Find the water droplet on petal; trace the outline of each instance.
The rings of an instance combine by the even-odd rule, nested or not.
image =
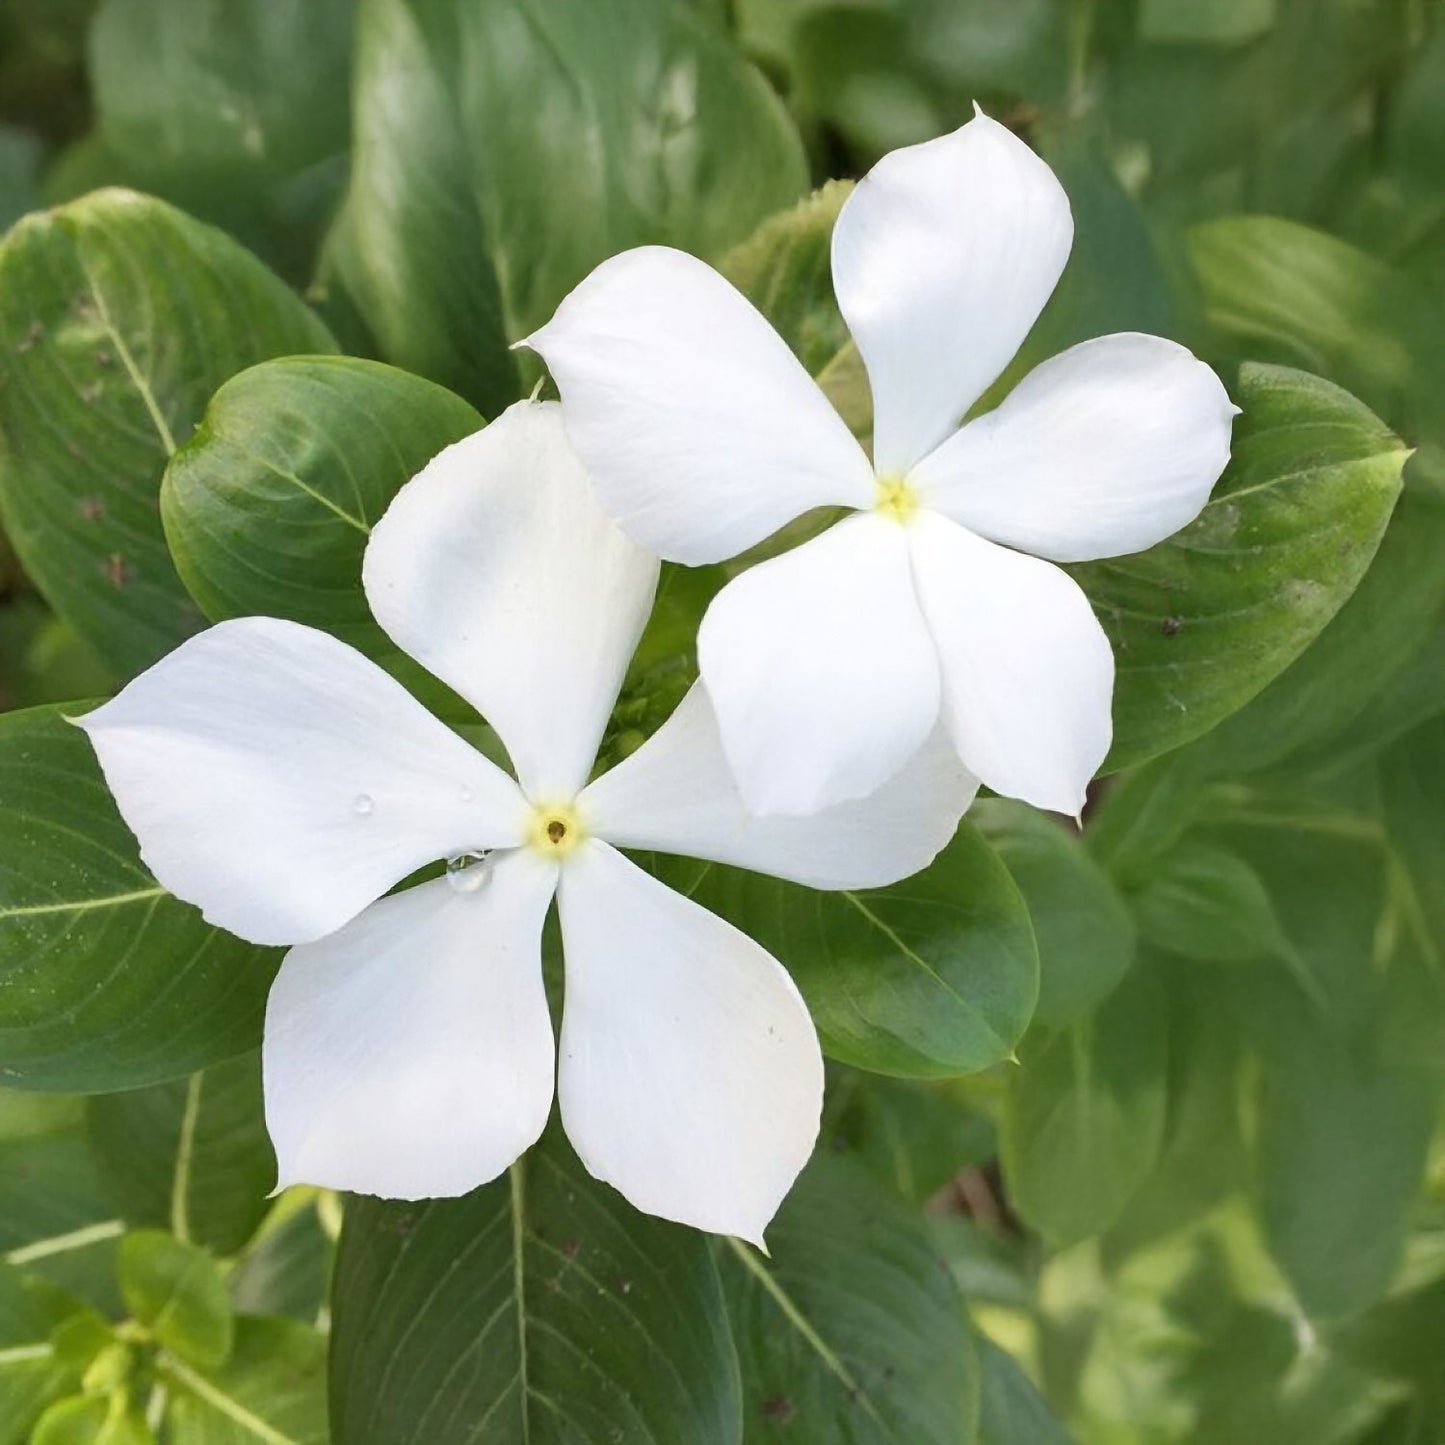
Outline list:
[[[446,874],[449,885],[455,892],[466,893],[477,891],[486,883],[490,873],[489,854],[484,851],[467,850],[447,859]]]
[[[353,801],[353,811],[360,816],[369,816],[374,810],[374,801],[370,795],[363,793],[357,795]]]

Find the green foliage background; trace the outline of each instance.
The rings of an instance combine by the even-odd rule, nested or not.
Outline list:
[[[1445,3],[1403,0],[0,0],[0,456],[0,1445],[372,1445],[851,1442],[855,1445],[1441,1445],[1445,1435]],[[832,1061],[824,1140],[770,1234],[772,1258],[638,1215],[582,1171],[559,1133],[467,1199],[405,1206],[294,1189],[273,1200],[255,1046],[276,954],[219,934],[149,877],[68,714],[111,691],[208,620],[264,612],[324,627],[369,653],[460,729],[478,720],[392,648],[366,613],[358,568],[369,527],[424,460],[533,387],[532,362],[509,351],[599,259],[644,241],[678,244],[720,265],[774,322],[862,436],[870,429],[867,387],[830,293],[826,242],[849,182],[885,151],[962,125],[976,100],[1044,154],[1071,194],[1078,238],[1064,282],[990,402],[1036,361],[1084,337],[1126,328],[1172,335],[1215,364],[1241,407],[1233,461],[1199,521],[1146,554],[1075,568],[1117,649],[1116,745],[1079,833],[1019,805],[985,798],[931,870],[890,890],[827,896],[715,866],[657,865],[772,949],[800,982]],[[669,570],[605,749],[616,758],[664,718],[692,677],[691,635],[726,569]]]

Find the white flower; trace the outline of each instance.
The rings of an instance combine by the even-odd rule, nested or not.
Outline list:
[[[1068,199],[1047,165],[1006,129],[980,114],[956,133],[886,155],[849,196],[832,234],[833,287],[872,384],[875,424],[872,462],[776,333],[722,277],[692,256],[658,246],[629,251],[601,264],[526,343],[542,354],[561,391],[567,428],[608,512],[629,535],[666,558],[695,565],[734,556],[809,509],[836,504],[855,513],[817,538],[736,578],[715,598],[698,638],[701,669],[743,797],[759,814],[804,813],[870,792],[894,774],[943,720],[965,765],[996,792],[1073,815],[1111,740],[1112,651],[1082,591],[1055,563],[1111,556],[1147,548],[1196,516],[1228,459],[1232,407],[1217,377],[1180,345],[1129,333],[1085,342],[1036,367],[994,411],[958,426],[1021,344],[1061,275],[1073,238]]]
[[[155,877],[217,924],[259,944],[291,944],[268,1000],[263,1053],[266,1115],[283,1179],[401,1198],[459,1195],[496,1176],[538,1137],[550,1113],[556,1059],[540,956],[543,920],[556,894],[566,962],[558,1090],[563,1123],[585,1167],[650,1213],[756,1241],[811,1150],[818,1128],[823,1066],[809,1013],[786,972],[760,945],[629,862],[616,848],[657,849],[735,864],[826,889],[883,885],[922,868],[951,835],[975,788],[942,738],[881,794],[808,820],[753,821],[744,811],[721,753],[706,694],[698,687],[640,750],[590,784],[592,761],[653,598],[659,565],[600,514],[553,404],[520,403],[483,431],[443,452],[402,490],[370,538],[362,578],[376,618],[396,644],[472,703],[495,727],[518,773],[516,783],[357,651],[317,629],[261,617],[223,623],[192,639],[81,721]],[[449,875],[373,901],[423,864],[452,859]]]

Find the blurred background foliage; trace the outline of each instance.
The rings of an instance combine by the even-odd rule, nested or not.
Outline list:
[[[330,392],[394,408],[398,455],[366,503],[377,512],[416,462],[533,384],[507,349],[605,254],[660,239],[716,259],[779,326],[861,432],[868,404],[827,286],[826,237],[843,191],[809,189],[859,175],[884,152],[962,125],[977,102],[1045,155],[1071,195],[1078,234],[1066,278],[1007,377],[1084,336],[1136,328],[1179,338],[1236,380],[1242,362],[1296,367],[1350,391],[1411,449],[1400,497],[1357,589],[1380,526],[1360,523],[1357,566],[1340,543],[1340,588],[1248,688],[1197,714],[1183,661],[1196,638],[1303,600],[1288,590],[1195,613],[1187,586],[1169,607],[1169,565],[1263,566],[1263,547],[1226,554],[1211,533],[1165,564],[1162,599],[1121,651],[1120,771],[1098,784],[1081,836],[1014,804],[986,799],[928,884],[942,900],[984,900],[959,927],[995,941],[993,1007],[1013,1060],[961,1033],[938,1053],[853,1027],[826,993],[848,950],[774,944],[807,992],[834,1060],[825,1147],[779,1221],[772,1277],[716,1251],[739,1357],[743,1439],[1020,1445],[1440,1445],[1445,1439],[1445,227],[1445,3],[1437,0],[163,0],[0,0],[0,226],[107,186],[139,189],[230,233],[316,310],[173,218],[175,267],[244,288],[245,337],[217,310],[212,331],[174,342],[194,427],[216,387],[250,364],[298,350],[372,357],[426,377],[401,383],[343,362],[271,363],[230,385],[174,462],[151,447],[114,460],[146,498],[133,545],[50,537],[29,501],[64,458],[31,449],[18,387],[0,388],[4,515],[28,568],[0,536],[0,709],[105,694],[203,620],[266,606],[269,595],[396,665],[356,602],[334,603],[360,552],[254,542],[247,516],[265,467],[235,438],[288,397],[291,455],[324,453]],[[459,1248],[507,1206],[496,1194],[422,1209],[358,1205],[328,1305],[339,1202],[296,1190],[271,1203],[248,1001],[232,1034],[191,1063],[155,1065],[167,1021],[135,1031],[123,1072],[96,1083],[79,1051],[45,1081],[0,1094],[0,1442],[325,1440],[325,1336],[333,1321],[337,1439],[449,1442],[443,1419],[469,1420],[467,1319],[492,1306],[447,1274]],[[669,573],[610,744],[620,750],[655,723],[686,684],[687,638],[720,575]],[[29,355],[28,313],[51,273],[11,243],[2,345]],[[451,1312],[418,1327],[377,1260],[414,1240],[413,1261]],[[649,1255],[707,1270],[672,1233],[639,1227],[606,1264],[618,1292]],[[1299,475],[1325,489],[1344,422],[1323,416],[1292,441]],[[1026,901],[1038,955],[1038,1006],[998,981],[1021,978],[1012,889]],[[1124,629],[1130,573],[1106,568],[1085,585]],[[39,713],[7,735],[12,762],[52,757]],[[712,902],[738,918],[781,906],[714,877]],[[416,1387],[400,1400],[375,1393],[393,1352]],[[535,1306],[573,1322],[589,1305],[558,1287]],[[819,1343],[768,1312],[781,1293],[810,1320]]]

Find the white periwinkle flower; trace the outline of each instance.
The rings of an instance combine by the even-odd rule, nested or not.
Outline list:
[[[652,602],[659,565],[600,513],[553,404],[524,403],[440,455],[402,490],[370,538],[362,578],[375,617],[396,644],[472,703],[495,727],[517,771],[515,782],[355,649],[312,627],[261,617],[222,623],[192,639],[80,721],[155,877],[216,924],[260,944],[291,944],[268,999],[263,1052],[266,1117],[283,1178],[397,1198],[459,1195],[498,1175],[542,1133],[557,1082],[563,1124],[585,1166],[647,1212],[756,1241],[811,1150],[819,1124],[823,1067],[810,1015],[787,973],[759,944],[629,862],[617,848],[659,849],[739,865],[825,889],[883,885],[922,868],[951,835],[975,788],[942,737],[880,794],[807,820],[754,820],[746,814],[721,753],[706,693],[695,686],[666,724],[628,759],[589,784],[596,749]],[[543,982],[540,933],[555,893],[566,961],[559,1069]],[[448,875],[373,901],[424,864],[446,858]]]
[[[666,558],[696,565],[733,556],[815,506],[842,505],[855,513],[802,547],[741,574],[716,597],[699,634],[700,667],[743,798],[760,814],[804,813],[868,793],[897,772],[942,718],[964,764],[994,791],[1073,815],[1111,740],[1112,650],[1082,591],[1055,563],[1137,552],[1172,533],[1196,516],[1228,459],[1233,409],[1217,376],[1182,347],[1158,337],[1122,333],[1083,343],[1037,366],[994,411],[958,425],[1018,349],[1061,275],[1073,237],[1068,199],[1047,165],[1006,129],[980,114],[954,134],[888,154],[858,185],[839,215],[832,238],[833,287],[872,384],[875,424],[872,462],[774,330],[719,274],[687,254],[656,246],[626,252],[600,265],[526,343],[542,354],[561,391],[566,424],[606,510],[629,535]]]

